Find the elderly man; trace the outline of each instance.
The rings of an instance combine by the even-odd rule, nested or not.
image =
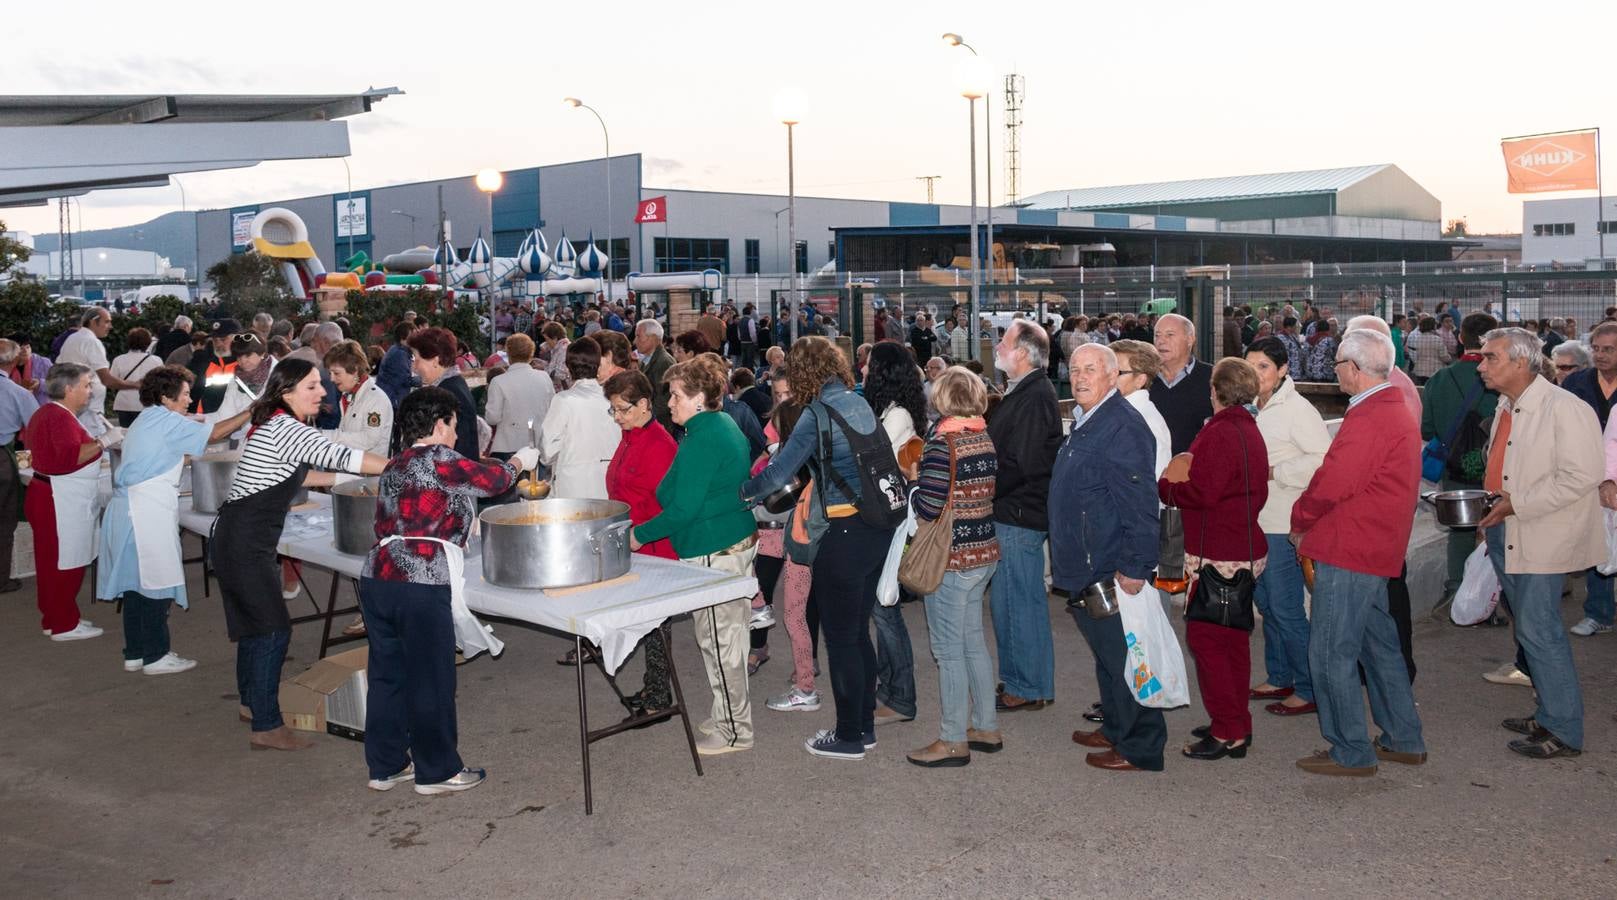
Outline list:
[[[63,344],[56,363],[70,363],[84,366],[92,372],[91,391],[88,402],[78,414],[79,421],[92,438],[106,432],[110,427],[104,415],[107,390],[139,389],[138,383],[129,381],[112,374],[103,341],[111,329],[111,314],[105,308],[91,308],[81,318],[81,328],[73,332]]]
[[[188,343],[193,326],[193,322],[188,316],[180,315],[175,318],[172,328],[161,335],[158,339],[154,355],[165,360],[169,354]]]
[[[1100,594],[1116,586],[1129,594],[1139,591],[1151,576],[1158,557],[1158,505],[1153,476],[1155,441],[1143,418],[1117,391],[1119,363],[1112,350],[1097,343],[1078,346],[1068,364],[1075,403],[1073,428],[1058,453],[1051,480],[1050,506],[1063,511],[1050,522],[1054,584],[1074,597],[1068,607],[1094,656],[1104,721],[1096,731],[1074,731],[1073,741],[1097,751],[1086,755],[1086,764],[1112,771],[1162,770],[1166,728],[1162,711],[1139,705],[1124,683],[1127,648],[1119,614],[1096,619]]]
[[[1603,322],[1591,331],[1588,343],[1593,362],[1592,368],[1572,372],[1561,380],[1561,387],[1582,399],[1593,409],[1602,432],[1606,426],[1613,403],[1617,401],[1617,323]],[[1602,576],[1596,569],[1589,569],[1586,582],[1587,591],[1584,607],[1584,618],[1570,629],[1575,636],[1592,636],[1612,631],[1617,606],[1614,602],[1613,576]]]
[[[1585,403],[1536,374],[1543,345],[1536,336],[1521,328],[1500,328],[1486,333],[1478,370],[1484,382],[1504,395],[1492,426],[1484,488],[1501,496],[1478,525],[1485,531],[1489,556],[1511,608],[1515,632],[1539,703],[1530,717],[1504,719],[1501,726],[1526,736],[1510,742],[1510,749],[1529,758],[1542,759],[1579,755],[1583,744],[1583,716],[1580,685],[1558,607],[1565,574],[1589,568],[1606,558],[1603,521],[1597,493],[1604,474],[1601,431]]]
[[[1054,701],[1054,649],[1049,617],[1048,592],[1044,578],[1051,470],[1063,436],[1056,392],[1047,375],[1049,341],[1042,329],[1025,320],[1014,320],[995,349],[995,366],[1009,378],[1005,394],[988,416],[988,431],[998,456],[993,515],[995,532],[1000,546],[1000,567],[990,582],[990,598],[1001,686],[995,704],[1000,711],[1038,710]]]
[[[289,358],[305,359],[315,366],[320,374],[321,382],[326,394],[326,399],[322,404],[314,422],[316,428],[326,430],[338,428],[341,423],[341,411],[340,394],[324,365],[325,354],[344,339],[341,326],[334,322],[324,322],[318,324],[303,345],[289,354]]]
[[[22,431],[39,407],[33,393],[12,381],[11,375],[17,364],[20,354],[20,346],[12,340],[0,339],[0,446],[6,449],[0,459],[0,564],[6,567],[0,575],[0,593],[11,593],[21,588],[21,582],[10,576],[10,564],[23,491],[14,454],[10,449],[17,435]]]
[[[634,335],[634,348],[640,360],[641,370],[651,383],[654,416],[665,429],[672,430],[673,424],[669,411],[669,389],[663,377],[674,362],[671,356],[663,346],[663,327],[656,319],[642,319],[636,325]],[[771,348],[771,355],[778,348]]]
[[[1154,345],[1161,358],[1161,370],[1149,387],[1149,397],[1167,423],[1171,434],[1173,455],[1186,452],[1205,421],[1213,414],[1211,402],[1211,365],[1194,357],[1192,350],[1195,338],[1195,326],[1188,318],[1169,312],[1158,319],[1155,326]]]
[[[259,312],[254,315],[249,329],[258,336],[261,343],[267,346],[275,318],[267,312]]]
[[[1388,608],[1388,580],[1401,574],[1419,488],[1421,444],[1417,422],[1388,378],[1396,354],[1389,337],[1376,331],[1358,330],[1344,336],[1335,356],[1338,382],[1351,397],[1343,422],[1322,464],[1292,509],[1291,530],[1301,555],[1315,561],[1309,656],[1321,731],[1331,748],[1297,760],[1297,766],[1312,775],[1369,776],[1376,774],[1378,758],[1415,766],[1426,762],[1425,746],[1395,622]],[[1362,666],[1373,718],[1384,734],[1373,743],[1367,736],[1358,668]]]
[[[238,323],[232,317],[212,321],[208,334],[208,344],[194,352],[187,366],[193,376],[193,391],[197,401],[195,411],[207,414],[216,412],[223,401],[226,390],[234,376],[235,363],[230,356],[231,342],[240,329]]]

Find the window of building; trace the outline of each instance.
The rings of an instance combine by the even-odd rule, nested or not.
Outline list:
[[[745,259],[745,274],[757,274],[761,272],[760,239],[746,239],[744,243]]]
[[[1617,234],[1617,220],[1603,220],[1597,224],[1597,232],[1601,234]]]
[[[796,271],[799,274],[807,274],[809,270],[808,267],[808,244],[806,240],[798,240],[795,245]]]
[[[654,241],[655,271],[660,272],[695,271],[712,268],[726,274],[730,272],[729,239],[699,238],[671,238],[655,237]]]
[[[1559,236],[1571,236],[1575,234],[1575,223],[1540,223],[1533,226],[1534,237]]]

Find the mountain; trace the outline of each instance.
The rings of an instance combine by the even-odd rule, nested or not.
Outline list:
[[[117,228],[77,231],[73,235],[75,247],[101,247],[151,251],[169,259],[170,265],[185,268],[189,278],[196,278],[196,214],[188,212],[171,212],[141,224]],[[35,233],[34,237],[35,249],[42,253],[58,250],[58,233]]]

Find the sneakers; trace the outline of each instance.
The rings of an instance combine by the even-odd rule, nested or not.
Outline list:
[[[1613,631],[1613,625],[1600,623],[1589,617],[1586,617],[1570,628],[1570,633],[1577,636],[1592,636]]]
[[[834,729],[825,729],[819,731],[805,742],[805,749],[812,754],[817,756],[836,759],[861,760],[865,757],[866,745],[862,742],[838,740]],[[874,735],[870,734],[870,738],[872,746],[874,743]]]
[[[377,791],[389,791],[394,787],[405,782],[414,781],[415,775],[412,763],[406,763],[405,767],[393,775],[381,779],[373,778],[366,783],[369,789]]]
[[[1521,755],[1535,759],[1551,759],[1565,757],[1576,757],[1581,755],[1581,749],[1571,747],[1546,729],[1539,727],[1525,738],[1508,742],[1509,749]]]
[[[875,732],[873,730],[862,734],[862,744],[866,750],[870,750],[876,748],[878,743]]]
[[[125,672],[140,672],[144,664],[142,658],[126,659],[123,663],[123,668]]]
[[[776,621],[772,606],[768,604],[752,610],[749,622],[749,630],[760,630],[774,626]]]
[[[58,642],[84,640],[98,637],[103,634],[103,629],[92,625],[89,621],[81,619],[77,626],[70,631],[57,634],[50,634],[50,640]]]
[[[469,790],[483,783],[486,778],[486,770],[479,768],[463,768],[459,773],[447,780],[431,784],[416,783],[414,789],[417,794],[424,795],[432,795]]]
[[[1482,677],[1488,682],[1498,684],[1532,687],[1532,679],[1515,666],[1514,662],[1506,662],[1495,670],[1483,673]]]
[[[779,711],[796,711],[811,712],[819,710],[821,705],[820,694],[816,691],[805,692],[793,686],[782,694],[769,698],[766,704],[769,709]]]
[[[752,749],[752,744],[741,745],[737,744],[717,733],[703,733],[695,742],[697,753],[703,756],[715,756]]]
[[[158,660],[143,666],[142,670],[145,675],[154,676],[181,673],[197,667],[197,661],[190,659],[183,658],[172,652],[169,652]]]
[[[1541,729],[1534,716],[1516,718],[1507,718],[1501,721],[1501,727],[1507,730],[1521,734],[1530,736]]]

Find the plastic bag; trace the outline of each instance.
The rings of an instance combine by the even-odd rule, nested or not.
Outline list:
[[[904,522],[895,529],[877,587],[877,600],[883,607],[892,607],[899,603],[901,593],[898,571],[909,538],[917,531],[918,523],[911,502]],[[913,488],[910,498],[913,502]]]
[[[1499,602],[1500,586],[1495,568],[1486,554],[1486,545],[1479,545],[1466,560],[1461,584],[1457,591],[1451,606],[1450,617],[1455,624],[1463,626],[1474,625],[1487,619],[1493,614]]]
[[[1610,575],[1617,574],[1617,511],[1608,509],[1603,511],[1604,515],[1606,546],[1608,554],[1607,561],[1601,564],[1597,568],[1602,575]]]
[[[1183,654],[1162,605],[1158,591],[1148,581],[1137,595],[1128,595],[1119,584],[1116,590],[1127,652],[1124,669],[1125,685],[1141,706],[1165,710],[1189,704],[1188,682]]]

